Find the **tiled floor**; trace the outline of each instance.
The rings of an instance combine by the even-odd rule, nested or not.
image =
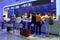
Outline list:
[[[59,37],[52,35],[48,36],[50,37],[45,37],[45,35],[43,34],[40,36],[36,35],[32,35],[27,38],[20,35],[19,34],[18,32],[16,33],[11,34],[11,33],[4,32],[0,31],[0,40],[60,40],[60,37]]]

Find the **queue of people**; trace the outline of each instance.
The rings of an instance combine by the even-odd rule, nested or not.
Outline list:
[[[41,13],[30,13],[29,15],[26,13],[24,13],[20,16],[16,17],[15,13],[10,19],[11,20],[6,23],[10,24],[8,26],[7,32],[8,31],[12,28],[14,29],[12,30],[17,29],[15,30],[20,29],[20,24],[22,24],[22,28],[26,29],[26,27],[28,31],[29,30],[31,34],[34,34],[36,31],[36,35],[41,35],[41,31],[42,23],[43,25],[45,20],[46,24],[46,32],[47,36],[49,36],[49,32],[50,30],[49,26],[54,24],[54,21],[56,18],[55,14],[52,14],[52,15],[49,13],[47,13],[43,16],[41,16]],[[3,17],[2,25],[3,23],[2,28],[3,30],[4,26],[3,28],[4,22],[6,22]],[[13,26],[14,27],[9,27],[9,26]],[[6,16],[2,16],[4,17],[5,17]]]

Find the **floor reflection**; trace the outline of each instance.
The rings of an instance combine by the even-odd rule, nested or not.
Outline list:
[[[36,34],[32,35],[31,35],[28,37],[21,36],[18,32],[12,33],[13,32],[9,33],[0,31],[0,40],[60,40],[60,37],[53,35],[48,36],[50,37],[46,37],[45,34],[39,35],[34,35]]]

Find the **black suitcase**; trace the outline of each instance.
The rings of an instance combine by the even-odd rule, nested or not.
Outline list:
[[[30,31],[26,29],[20,28],[20,34],[26,37],[29,37],[30,35]]]
[[[7,32],[11,31],[11,27],[7,27]]]

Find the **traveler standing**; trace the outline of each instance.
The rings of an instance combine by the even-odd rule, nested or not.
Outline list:
[[[30,30],[32,22],[32,14],[31,12],[29,16],[28,14],[28,30]]]
[[[16,17],[16,28],[17,30],[20,29],[21,17]]]
[[[27,13],[24,13],[22,16],[22,20],[23,28],[26,28],[26,25],[25,25],[27,18]]]
[[[42,20],[40,13],[37,13],[36,16],[36,36],[39,32],[39,35],[41,35],[41,32]],[[39,29],[39,30],[38,31],[38,29]]]
[[[31,34],[34,34],[36,25],[36,15],[34,15],[36,14],[32,15],[32,23],[31,30]]]
[[[11,22],[13,23],[13,29],[15,33],[16,27],[16,15],[14,13],[11,18]]]

